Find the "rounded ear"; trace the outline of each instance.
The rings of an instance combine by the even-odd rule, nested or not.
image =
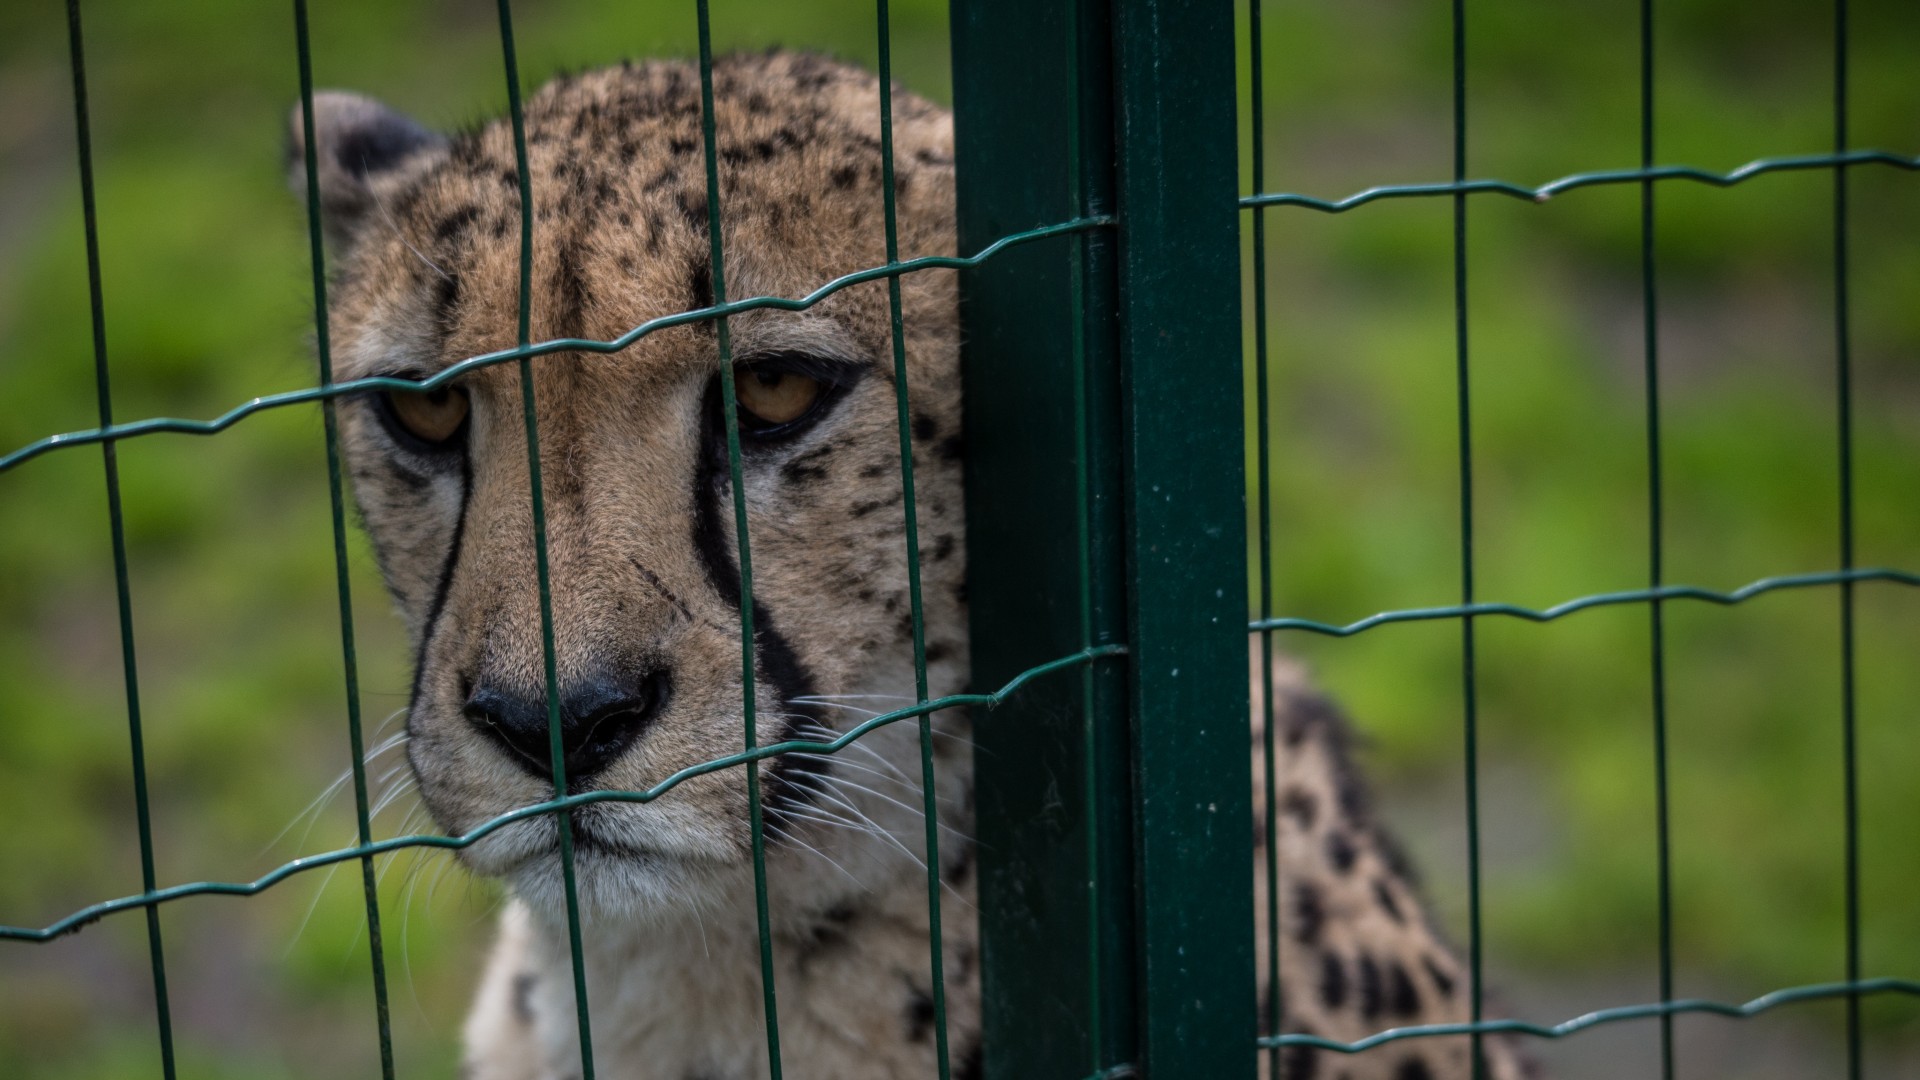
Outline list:
[[[323,222],[329,241],[338,246],[349,244],[376,207],[383,183],[445,152],[448,140],[372,99],[343,91],[323,91],[314,93],[315,160]],[[305,127],[299,102],[291,110],[287,164],[290,187],[303,200],[307,192]]]

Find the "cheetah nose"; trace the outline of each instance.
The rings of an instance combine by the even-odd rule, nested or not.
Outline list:
[[[662,711],[671,687],[666,671],[650,671],[636,677],[602,676],[572,682],[561,689],[560,740],[569,788],[578,790],[613,763],[642,735]],[[468,720],[524,770],[545,781],[552,778],[550,725],[544,695],[526,695],[508,687],[483,681],[462,709]]]

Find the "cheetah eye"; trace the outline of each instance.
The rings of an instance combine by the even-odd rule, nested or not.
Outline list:
[[[735,395],[741,429],[757,435],[773,435],[806,418],[825,397],[826,385],[820,380],[798,372],[740,364],[735,369]]]
[[[391,428],[396,428],[431,451],[445,449],[462,433],[470,408],[466,391],[456,388],[442,387],[428,392],[388,392],[381,395],[382,411]]]

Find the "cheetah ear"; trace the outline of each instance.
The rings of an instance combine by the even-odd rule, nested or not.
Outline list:
[[[329,239],[337,248],[350,244],[383,195],[382,186],[446,151],[447,139],[372,99],[345,91],[320,91],[313,98],[317,174],[323,222]],[[304,127],[301,105],[297,102],[291,110],[287,162],[289,182],[295,194],[304,200],[307,190]]]

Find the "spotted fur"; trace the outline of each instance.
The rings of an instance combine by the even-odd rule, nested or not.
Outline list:
[[[573,790],[640,789],[742,747],[740,570],[714,322],[660,328],[619,353],[563,352],[533,361],[559,707],[566,722],[599,739],[602,713],[618,718],[623,740]],[[502,701],[526,704],[543,725],[546,671],[519,367],[508,363],[467,372],[458,382],[471,407],[454,453],[409,445],[372,394],[341,402],[342,436],[360,513],[417,655],[406,747],[425,805],[452,834],[551,796],[551,783],[505,742]],[[757,741],[835,734],[913,694],[914,682],[887,284],[843,289],[807,311],[735,314],[726,327],[738,361],[781,355],[833,366],[843,388],[812,426],[784,441],[747,444],[741,462],[751,538]],[[762,768],[773,957],[785,1075],[800,1080],[933,1076],[935,1048],[918,747],[911,724],[879,729],[835,758],[783,756]],[[767,1075],[746,770],[693,775],[653,803],[596,803],[574,813],[573,842],[598,1074],[659,1080],[746,1080]],[[318,96],[316,152],[334,275],[330,319],[336,375],[422,377],[517,342],[521,208],[512,131],[503,119],[445,138],[353,94]],[[532,194],[531,338],[611,339],[648,320],[714,304],[699,71],[686,63],[656,61],[559,78],[531,97],[525,111]],[[1286,1007],[1294,1025],[1348,1038],[1388,1025],[1460,1018],[1463,981],[1358,798],[1332,713],[1288,691],[1279,847],[1287,889]],[[719,60],[713,72],[726,296],[799,296],[844,273],[884,263],[878,82],[869,73],[813,56],[778,52]],[[459,854],[473,871],[504,879],[513,895],[464,1035],[470,1080],[561,1080],[579,1071],[557,821],[541,815],[501,827]],[[961,691],[967,680],[957,293],[951,272],[920,272],[901,279],[931,693]],[[934,772],[941,805],[946,1017],[957,1076],[979,1075],[979,1022],[968,720],[955,711],[936,717]],[[901,257],[953,253],[951,121],[945,112],[896,88],[892,93]],[[1403,1079],[1465,1077],[1458,1046],[1428,1043],[1289,1073]],[[619,711],[595,711],[593,694],[614,694]],[[1515,1075],[1503,1051],[1494,1076]]]

